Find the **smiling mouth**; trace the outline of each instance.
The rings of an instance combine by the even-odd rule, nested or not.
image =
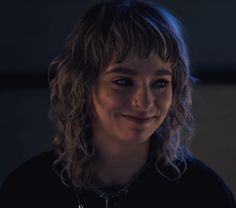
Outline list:
[[[124,118],[134,123],[141,124],[146,124],[150,122],[155,118],[153,117],[139,117],[127,115],[122,115]]]

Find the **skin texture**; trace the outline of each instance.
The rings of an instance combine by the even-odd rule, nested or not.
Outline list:
[[[139,59],[136,57],[130,57],[119,63],[111,63],[100,75],[97,79],[92,89],[93,116],[92,121],[92,125],[94,140],[100,152],[100,178],[111,178],[116,175],[120,177],[125,176],[116,182],[119,183],[125,182],[129,178],[145,163],[149,145],[148,141],[150,137],[160,126],[164,120],[169,110],[172,99],[172,82],[171,67],[169,63],[163,63],[158,56],[153,56],[143,59]],[[123,168],[124,172],[119,172],[119,168]]]

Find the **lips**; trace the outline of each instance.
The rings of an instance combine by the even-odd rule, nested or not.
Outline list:
[[[141,117],[130,115],[122,115],[125,119],[134,123],[141,124],[146,124],[151,122],[152,120],[153,122],[154,117]]]

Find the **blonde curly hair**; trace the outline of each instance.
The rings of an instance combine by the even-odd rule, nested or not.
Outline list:
[[[173,75],[172,81],[173,85],[173,99],[171,109],[165,120],[159,129],[152,135],[152,139],[158,149],[157,154],[157,162],[174,168],[180,176],[181,172],[176,161],[184,162],[186,157],[189,153],[187,145],[192,132],[191,95],[191,79],[189,67],[189,58],[179,21],[171,14],[160,6],[145,2],[128,0],[128,1],[116,0],[98,4],[89,9],[69,36],[66,43],[63,53],[52,62],[49,69],[50,86],[51,94],[51,107],[50,116],[56,127],[56,134],[54,140],[55,147],[58,157],[54,164],[64,183],[66,178],[69,179],[73,186],[85,189],[90,188],[96,171],[96,157],[97,153],[94,145],[91,126],[90,125],[89,115],[91,111],[91,89],[95,80],[98,76],[110,63],[115,55],[115,61],[119,62],[131,56],[135,56],[140,58],[144,58],[154,54],[158,55],[162,61],[171,63]]]

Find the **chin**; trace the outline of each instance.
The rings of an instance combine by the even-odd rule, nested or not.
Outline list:
[[[122,139],[123,141],[135,143],[144,143],[148,141],[151,135],[151,134],[146,133],[141,130],[135,130],[137,131],[133,131],[128,134],[124,135],[124,137]]]

